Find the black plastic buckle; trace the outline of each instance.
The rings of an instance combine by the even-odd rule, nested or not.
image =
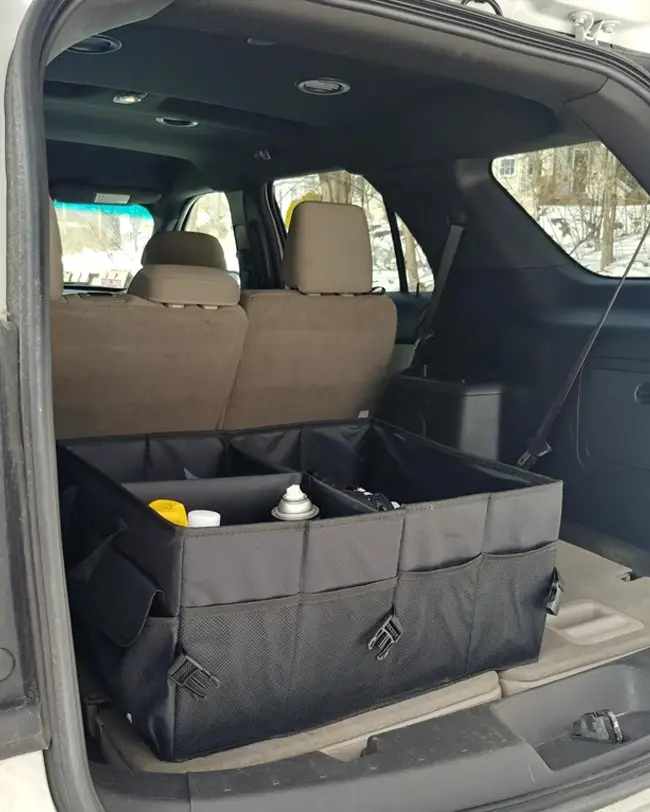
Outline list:
[[[546,601],[545,607],[548,614],[555,616],[557,616],[564,591],[563,584],[557,568],[553,570],[552,581]]]
[[[395,509],[392,503],[388,498],[388,497],[381,493],[376,493],[371,496],[370,502],[372,506],[377,510],[381,512],[384,511],[391,511]]]
[[[189,656],[182,654],[172,665],[168,672],[168,676],[171,681],[179,687],[186,688],[195,699],[206,699],[210,688],[220,688],[220,681],[214,676]]]
[[[532,439],[527,448],[517,461],[516,465],[526,470],[532,468],[539,459],[551,453],[552,449],[549,443],[545,440],[540,443],[537,439]]]
[[[381,661],[385,659],[394,645],[396,644],[403,634],[403,626],[395,614],[391,612],[383,621],[369,642],[367,647],[370,651],[377,649],[376,661]]]
[[[98,690],[97,692],[90,693],[86,695],[82,695],[82,710],[88,731],[93,738],[99,738],[99,733],[98,714],[102,708],[110,707],[111,703],[110,699],[102,692]]]

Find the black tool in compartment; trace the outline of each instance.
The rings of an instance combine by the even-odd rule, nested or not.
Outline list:
[[[610,710],[599,710],[592,712],[586,713],[573,723],[572,730],[573,737],[587,741],[615,744],[623,743],[624,738],[619,721],[615,713]]]

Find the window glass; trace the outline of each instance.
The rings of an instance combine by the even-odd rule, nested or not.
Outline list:
[[[493,164],[493,171],[496,178],[527,212],[564,251],[590,271],[607,276],[622,276],[650,219],[649,196],[609,150],[601,143],[594,142],[580,145],[556,148],[499,158]],[[630,276],[650,277],[650,245],[647,241],[630,272]]]
[[[227,196],[222,192],[214,192],[201,196],[192,207],[185,226],[185,230],[209,234],[217,238],[221,244],[226,258],[227,269],[238,278],[239,266],[231,212]]]
[[[400,285],[395,250],[385,206],[381,195],[364,177],[342,170],[279,180],[274,183],[274,192],[287,229],[296,204],[306,200],[317,200],[360,205],[364,210],[368,219],[374,267],[373,285],[382,287],[389,292],[400,291]],[[406,264],[408,289],[415,292],[418,285],[423,292],[433,290],[433,277],[424,253],[404,223],[398,217],[398,225],[402,240],[402,248]]]
[[[153,232],[154,224],[152,216],[144,207],[137,205],[118,205],[72,204],[56,201],[55,208],[60,229],[63,253],[64,284],[93,287],[127,288],[134,274],[141,268],[142,251]]]

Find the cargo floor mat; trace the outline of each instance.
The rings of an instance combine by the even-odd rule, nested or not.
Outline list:
[[[236,769],[298,756],[311,752],[321,752],[334,758],[345,761],[360,757],[371,736],[496,700],[502,696],[496,672],[489,672],[479,676],[328,725],[282,738],[268,740],[180,763],[160,761],[141,739],[123,715],[113,707],[101,709],[97,716],[97,728],[102,754],[109,764],[139,772],[180,773]]]

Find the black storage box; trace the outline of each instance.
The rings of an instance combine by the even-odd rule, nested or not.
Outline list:
[[[468,383],[436,380],[402,372],[391,379],[381,397],[375,413],[376,418],[467,453],[495,460],[500,459],[500,436],[502,385],[498,383]]]
[[[236,431],[70,441],[59,449],[61,512],[72,608],[80,639],[100,678],[134,726],[164,760],[181,760],[314,726],[486,670],[506,668],[538,658],[547,604],[555,582],[554,561],[561,509],[561,484],[518,469],[461,454],[373,420]],[[173,526],[147,506],[153,498],[178,499],[189,508],[217,509],[223,516],[222,527],[196,529]],[[273,521],[270,513],[290,484],[300,483],[322,513],[313,521]],[[360,487],[403,505],[384,512],[353,489]]]

